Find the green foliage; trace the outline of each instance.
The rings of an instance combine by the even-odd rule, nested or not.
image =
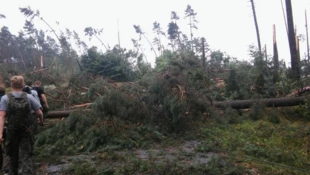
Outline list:
[[[253,95],[253,91],[251,91],[251,86],[255,83],[253,82],[255,75],[256,74],[253,74],[254,69],[252,65],[251,65],[247,62],[243,61],[243,62],[236,61],[232,61],[229,66],[230,70],[228,77],[224,79],[227,85],[225,88],[225,94],[228,98],[229,99],[248,99],[252,97]]]
[[[154,120],[168,120],[165,125],[169,125],[165,128],[169,128],[175,131],[184,130],[191,121],[198,120],[202,117],[202,114],[208,111],[210,103],[209,93],[207,89],[208,85],[210,84],[209,79],[203,72],[197,57],[190,53],[186,52],[187,53],[174,54],[170,52],[165,52],[162,56],[157,59],[156,69],[160,71],[152,78],[154,83],[150,85],[149,90],[150,95],[149,99],[153,109],[157,109],[151,113],[160,114],[158,117],[154,116]]]
[[[118,91],[111,90],[111,91],[98,98],[95,102],[94,107],[95,111],[98,116],[103,118],[108,117],[114,117],[114,116],[124,120],[138,121],[143,122],[143,120],[147,120],[146,116],[148,115],[148,111],[146,108],[146,106],[142,104],[138,95],[139,91],[135,92],[135,91],[134,87],[127,87],[132,89],[126,91],[126,87],[122,87],[125,92],[126,93],[121,93]]]
[[[104,76],[116,81],[130,81],[135,80],[136,76],[133,69],[133,59],[136,59],[138,55],[137,55],[131,51],[127,51],[118,47],[115,47],[111,50],[110,50],[103,54],[98,52],[96,48],[93,48],[89,49],[87,55],[83,55],[81,61],[82,64],[86,71],[96,75],[99,75]]]
[[[294,109],[290,111],[285,111],[274,109],[270,109],[259,112],[260,117],[255,118],[247,116],[258,112],[258,110],[252,109],[249,114],[243,112],[242,116],[235,115],[240,122],[213,123],[218,119],[215,118],[208,121],[206,126],[202,129],[206,136],[205,141],[198,149],[199,151],[206,152],[225,152],[230,157],[239,162],[243,162],[257,168],[260,174],[284,174],[302,174],[309,170],[308,166],[309,162],[307,158],[309,153],[308,149],[309,125],[303,121],[296,121],[297,118],[292,119],[288,114],[290,113],[298,115]],[[231,118],[231,110],[225,112],[225,116],[229,115],[227,120]]]

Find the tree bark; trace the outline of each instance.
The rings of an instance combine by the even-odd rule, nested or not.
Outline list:
[[[50,119],[55,118],[60,118],[67,117],[69,116],[71,112],[76,111],[81,111],[81,109],[77,110],[73,110],[57,111],[49,111],[47,115],[47,116],[44,117]],[[83,109],[83,111],[90,111],[90,109]]]
[[[291,0],[286,0],[286,6],[287,18],[288,30],[289,48],[290,46],[291,61],[292,75],[293,79],[298,80],[300,79],[300,69],[298,57],[297,47],[295,35],[294,25],[293,18],[293,14],[292,9]]]
[[[274,23],[273,28],[273,57],[275,72],[277,73],[279,69],[279,58],[277,45],[276,34],[276,27]]]
[[[252,9],[253,13],[255,26],[256,30],[257,39],[259,51],[260,54],[262,54],[261,44],[260,37],[259,29],[257,20],[256,13],[255,9],[254,0],[251,0]]]
[[[309,41],[308,28],[307,15],[307,11],[305,11],[305,23],[306,33],[307,47],[307,58],[308,64],[310,60],[309,45]]]
[[[202,60],[203,70],[205,70],[205,69],[206,65],[205,67],[206,63],[205,50],[205,39],[203,38],[201,39],[202,45]]]

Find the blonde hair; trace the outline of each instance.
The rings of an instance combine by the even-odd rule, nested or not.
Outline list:
[[[21,89],[23,88],[25,83],[24,84],[24,80],[23,76],[14,76],[10,79],[11,85],[11,87],[15,89]]]

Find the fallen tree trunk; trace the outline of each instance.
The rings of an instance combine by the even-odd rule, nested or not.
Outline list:
[[[230,107],[234,109],[244,109],[249,108],[254,104],[261,104],[265,106],[266,107],[275,107],[294,106],[306,103],[305,102],[305,97],[285,97],[281,98],[271,98],[263,99],[243,100],[237,100],[227,101],[217,102],[213,102],[213,105],[218,108],[225,108]]]
[[[249,108],[254,104],[260,104],[265,106],[266,107],[276,107],[295,106],[305,104],[306,98],[304,97],[284,97],[282,98],[273,98],[263,99],[243,100],[233,100],[229,101],[213,102],[213,106],[217,108],[226,108],[230,107],[234,109],[244,109]],[[72,111],[76,111],[74,110],[68,110],[64,111],[52,111],[48,112],[48,115],[44,118],[57,118],[68,117]],[[80,105],[83,107],[92,103],[87,103],[89,104]],[[86,109],[89,110],[91,109]]]
[[[47,115],[47,116],[44,117],[46,118],[59,118],[68,117],[72,111],[73,110],[69,110],[65,111],[49,111]]]
[[[55,118],[60,118],[67,117],[69,116],[71,112],[76,111],[89,111],[92,109],[76,109],[74,110],[57,111],[49,111],[47,115],[47,116],[44,117],[46,118],[50,118],[48,119]]]

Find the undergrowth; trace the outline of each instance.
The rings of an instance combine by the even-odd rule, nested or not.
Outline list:
[[[203,143],[198,150],[202,152],[215,152],[224,153],[235,159],[235,161],[248,166],[259,169],[260,174],[310,174],[309,164],[310,165],[309,157],[310,153],[309,149],[310,135],[310,123],[307,119],[301,118],[298,114],[298,108],[282,109],[278,109],[265,109],[258,112],[257,110],[251,110],[240,115],[237,111],[231,110],[226,111],[227,117],[226,123],[216,118],[210,119],[207,125],[201,129],[205,136]],[[253,114],[254,111],[258,115]]]
[[[54,126],[44,130],[37,136],[35,144],[37,152],[40,156],[63,155],[71,155],[83,152],[89,152],[101,150],[111,150],[128,149],[145,147],[150,144],[156,142],[160,142],[165,136],[161,132],[140,123],[132,123],[121,120],[115,117],[105,118],[99,118],[92,116],[92,113],[82,111],[78,111],[71,114],[70,116]]]

